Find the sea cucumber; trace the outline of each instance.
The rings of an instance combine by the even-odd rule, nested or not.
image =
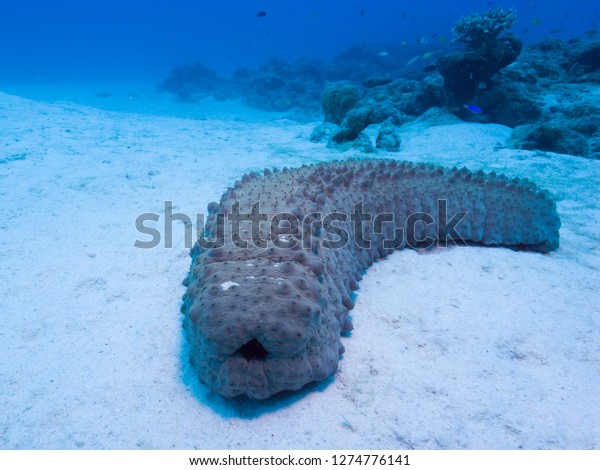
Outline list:
[[[205,239],[224,239],[223,246],[211,246],[197,242],[191,250],[191,268],[183,283],[187,288],[181,308],[184,315],[183,327],[190,346],[190,362],[203,383],[226,397],[241,395],[262,399],[284,390],[296,390],[313,381],[323,380],[335,372],[344,348],[340,338],[352,329],[349,312],[354,306],[353,295],[364,272],[376,259],[384,257],[396,248],[413,247],[434,241],[441,243],[450,238],[486,245],[498,245],[546,253],[558,247],[560,222],[554,202],[547,191],[541,190],[528,180],[461,169],[374,159],[337,162],[247,174],[223,195],[219,203],[210,203],[205,228]],[[240,222],[239,214],[251,214],[252,208],[265,219],[253,228],[249,222]],[[358,226],[350,219],[359,207],[364,214],[371,214],[371,220]],[[270,222],[276,214],[283,214],[277,219],[277,226],[288,230],[288,234],[274,233]],[[454,214],[464,217],[453,227],[448,222]],[[327,214],[338,214],[338,220],[330,224],[326,221]],[[244,247],[243,242],[252,238],[256,243]],[[327,248],[327,240],[340,246]],[[447,210],[442,215],[439,200]],[[339,218],[348,215],[347,224]]]

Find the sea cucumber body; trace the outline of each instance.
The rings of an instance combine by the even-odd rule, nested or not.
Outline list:
[[[223,229],[224,246],[204,249],[198,243],[192,250],[191,268],[184,282],[187,288],[181,309],[185,316],[184,327],[190,347],[190,360],[200,379],[214,390],[228,397],[244,394],[254,398],[265,398],[284,390],[298,390],[307,383],[324,379],[335,373],[342,351],[341,336],[352,329],[349,313],[353,306],[352,294],[366,269],[377,259],[387,256],[395,248],[386,244],[396,239],[395,247],[415,246],[417,241],[436,240],[446,237],[444,220],[439,220],[439,200],[445,201],[447,219],[460,212],[467,213],[455,228],[463,241],[547,252],[558,247],[560,222],[554,202],[546,191],[540,191],[532,182],[479,172],[384,160],[355,160],[329,163],[246,175],[223,195],[219,203],[210,203],[205,238],[214,238]],[[249,223],[240,223],[240,237],[229,222],[219,226],[220,215],[231,220],[233,213],[249,214],[257,204],[268,219],[253,236],[265,241],[264,245],[243,247],[243,240],[249,240],[252,230]],[[288,213],[287,220],[299,219],[298,236],[285,235],[274,242],[270,222],[275,214]],[[371,220],[364,223],[358,238],[351,217],[359,203],[363,214],[371,214]],[[340,247],[326,247],[326,242],[339,240],[335,227],[346,226],[349,240]],[[347,214],[348,224],[334,222],[328,229],[324,218],[329,214]],[[294,247],[282,247],[282,242],[300,241]],[[383,213],[378,225],[373,219]],[[370,241],[370,246],[364,247],[363,239]],[[402,230],[403,238],[397,237],[398,229]]]

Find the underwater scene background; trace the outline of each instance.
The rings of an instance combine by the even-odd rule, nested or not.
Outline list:
[[[254,1],[0,0],[0,449],[600,449],[599,362],[600,188],[600,3],[596,1],[486,0]],[[191,252],[187,239],[197,215],[214,212],[218,198],[253,197],[253,185],[267,191],[264,201],[302,211],[315,203],[344,204],[364,190],[375,200],[395,200],[394,183],[416,187],[400,204],[418,206],[431,192],[458,199],[472,209],[483,244],[513,246],[456,246],[396,250],[380,262],[344,253],[338,266],[355,266],[351,279],[329,276],[330,303],[344,309],[344,325],[328,322],[328,330],[315,327],[329,342],[327,371],[318,365],[300,380],[291,366],[276,377],[282,383],[259,387],[243,374],[217,375],[210,355],[227,343],[232,353],[223,364],[275,359],[300,349],[294,335],[281,342],[244,338],[243,308],[264,301],[254,274],[242,280],[225,267],[205,283],[207,253]],[[196,326],[203,301],[221,307],[225,326],[209,352],[205,331]],[[160,243],[150,248],[138,246],[150,232],[138,230],[138,218],[149,216]],[[300,173],[274,171],[324,163],[318,174],[293,179]],[[314,274],[333,259],[312,253],[307,264]],[[289,281],[296,272],[287,264],[272,267]],[[243,302],[227,303],[244,281]],[[315,276],[312,293],[324,285]]]
[[[377,52],[394,50],[394,54],[378,59],[407,61],[418,53],[430,51],[440,54],[452,41],[451,27],[462,16],[473,12],[499,8],[515,8],[519,16],[514,31],[526,44],[548,37],[588,40],[595,38],[600,12],[600,6],[592,0],[554,1],[536,1],[464,0],[452,3],[440,0],[322,1],[262,0],[218,2],[201,0],[179,0],[171,2],[68,0],[49,2],[42,0],[4,0],[0,5],[0,53],[2,57],[0,81],[50,82],[59,80],[76,81],[161,80],[174,66],[200,61],[227,79],[237,69],[243,67],[256,69],[272,58],[288,61],[306,58],[330,61],[350,47],[361,44],[372,48]]]
[[[200,61],[224,77],[230,77],[238,67],[257,68],[273,58],[289,61],[305,58],[329,61],[353,45],[364,44],[378,52],[393,48],[394,54],[380,60],[391,60],[395,54],[405,62],[420,52],[433,51],[439,54],[452,42],[452,25],[462,16],[475,11],[514,7],[519,19],[513,31],[528,44],[550,36],[565,40],[574,39],[589,40],[598,26],[600,6],[592,0],[554,1],[521,0],[517,1],[485,0],[465,0],[454,2],[439,0],[360,0],[298,1],[291,0],[235,1],[179,0],[172,2],[129,0],[125,1],[63,0],[52,2],[41,0],[3,0],[0,4],[0,53],[3,58],[0,81],[85,81],[139,79],[158,81],[177,65]]]

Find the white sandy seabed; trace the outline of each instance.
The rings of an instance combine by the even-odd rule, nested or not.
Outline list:
[[[135,230],[135,217],[144,212],[163,214],[164,201],[173,201],[176,210],[195,216],[245,172],[271,167],[288,167],[361,155],[353,151],[341,153],[307,141],[313,125],[284,120],[187,119],[105,111],[69,103],[42,103],[0,93],[0,449],[153,448],[244,449],[310,448],[333,449],[517,449],[600,448],[600,357],[599,316],[600,162],[577,157],[502,148],[511,132],[504,126],[424,121],[403,126],[401,153],[379,153],[379,157],[481,169],[529,178],[555,194],[562,222],[560,250],[546,255],[497,248],[457,247],[421,253],[405,249],[374,265],[361,283],[353,313],[355,332],[343,341],[347,350],[333,379],[303,391],[264,402],[222,399],[197,381],[187,363],[179,306],[184,289],[180,283],[190,266],[181,226],[175,226],[174,248],[138,249],[133,241],[148,238]]]

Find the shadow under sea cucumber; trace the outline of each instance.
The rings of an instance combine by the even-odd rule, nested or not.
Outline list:
[[[343,348],[341,337],[353,328],[348,313],[353,307],[352,295],[366,268],[395,249],[445,243],[447,239],[549,253],[558,247],[560,222],[555,203],[548,193],[527,180],[461,169],[374,159],[326,163],[298,168],[247,174],[223,195],[219,203],[210,203],[204,238],[193,246],[191,268],[183,283],[187,288],[181,309],[185,316],[183,325],[190,348],[190,362],[203,383],[226,397],[241,395],[262,399],[284,390],[297,390],[311,382],[325,379],[336,371]],[[212,244],[206,240],[222,240],[221,244]]]

